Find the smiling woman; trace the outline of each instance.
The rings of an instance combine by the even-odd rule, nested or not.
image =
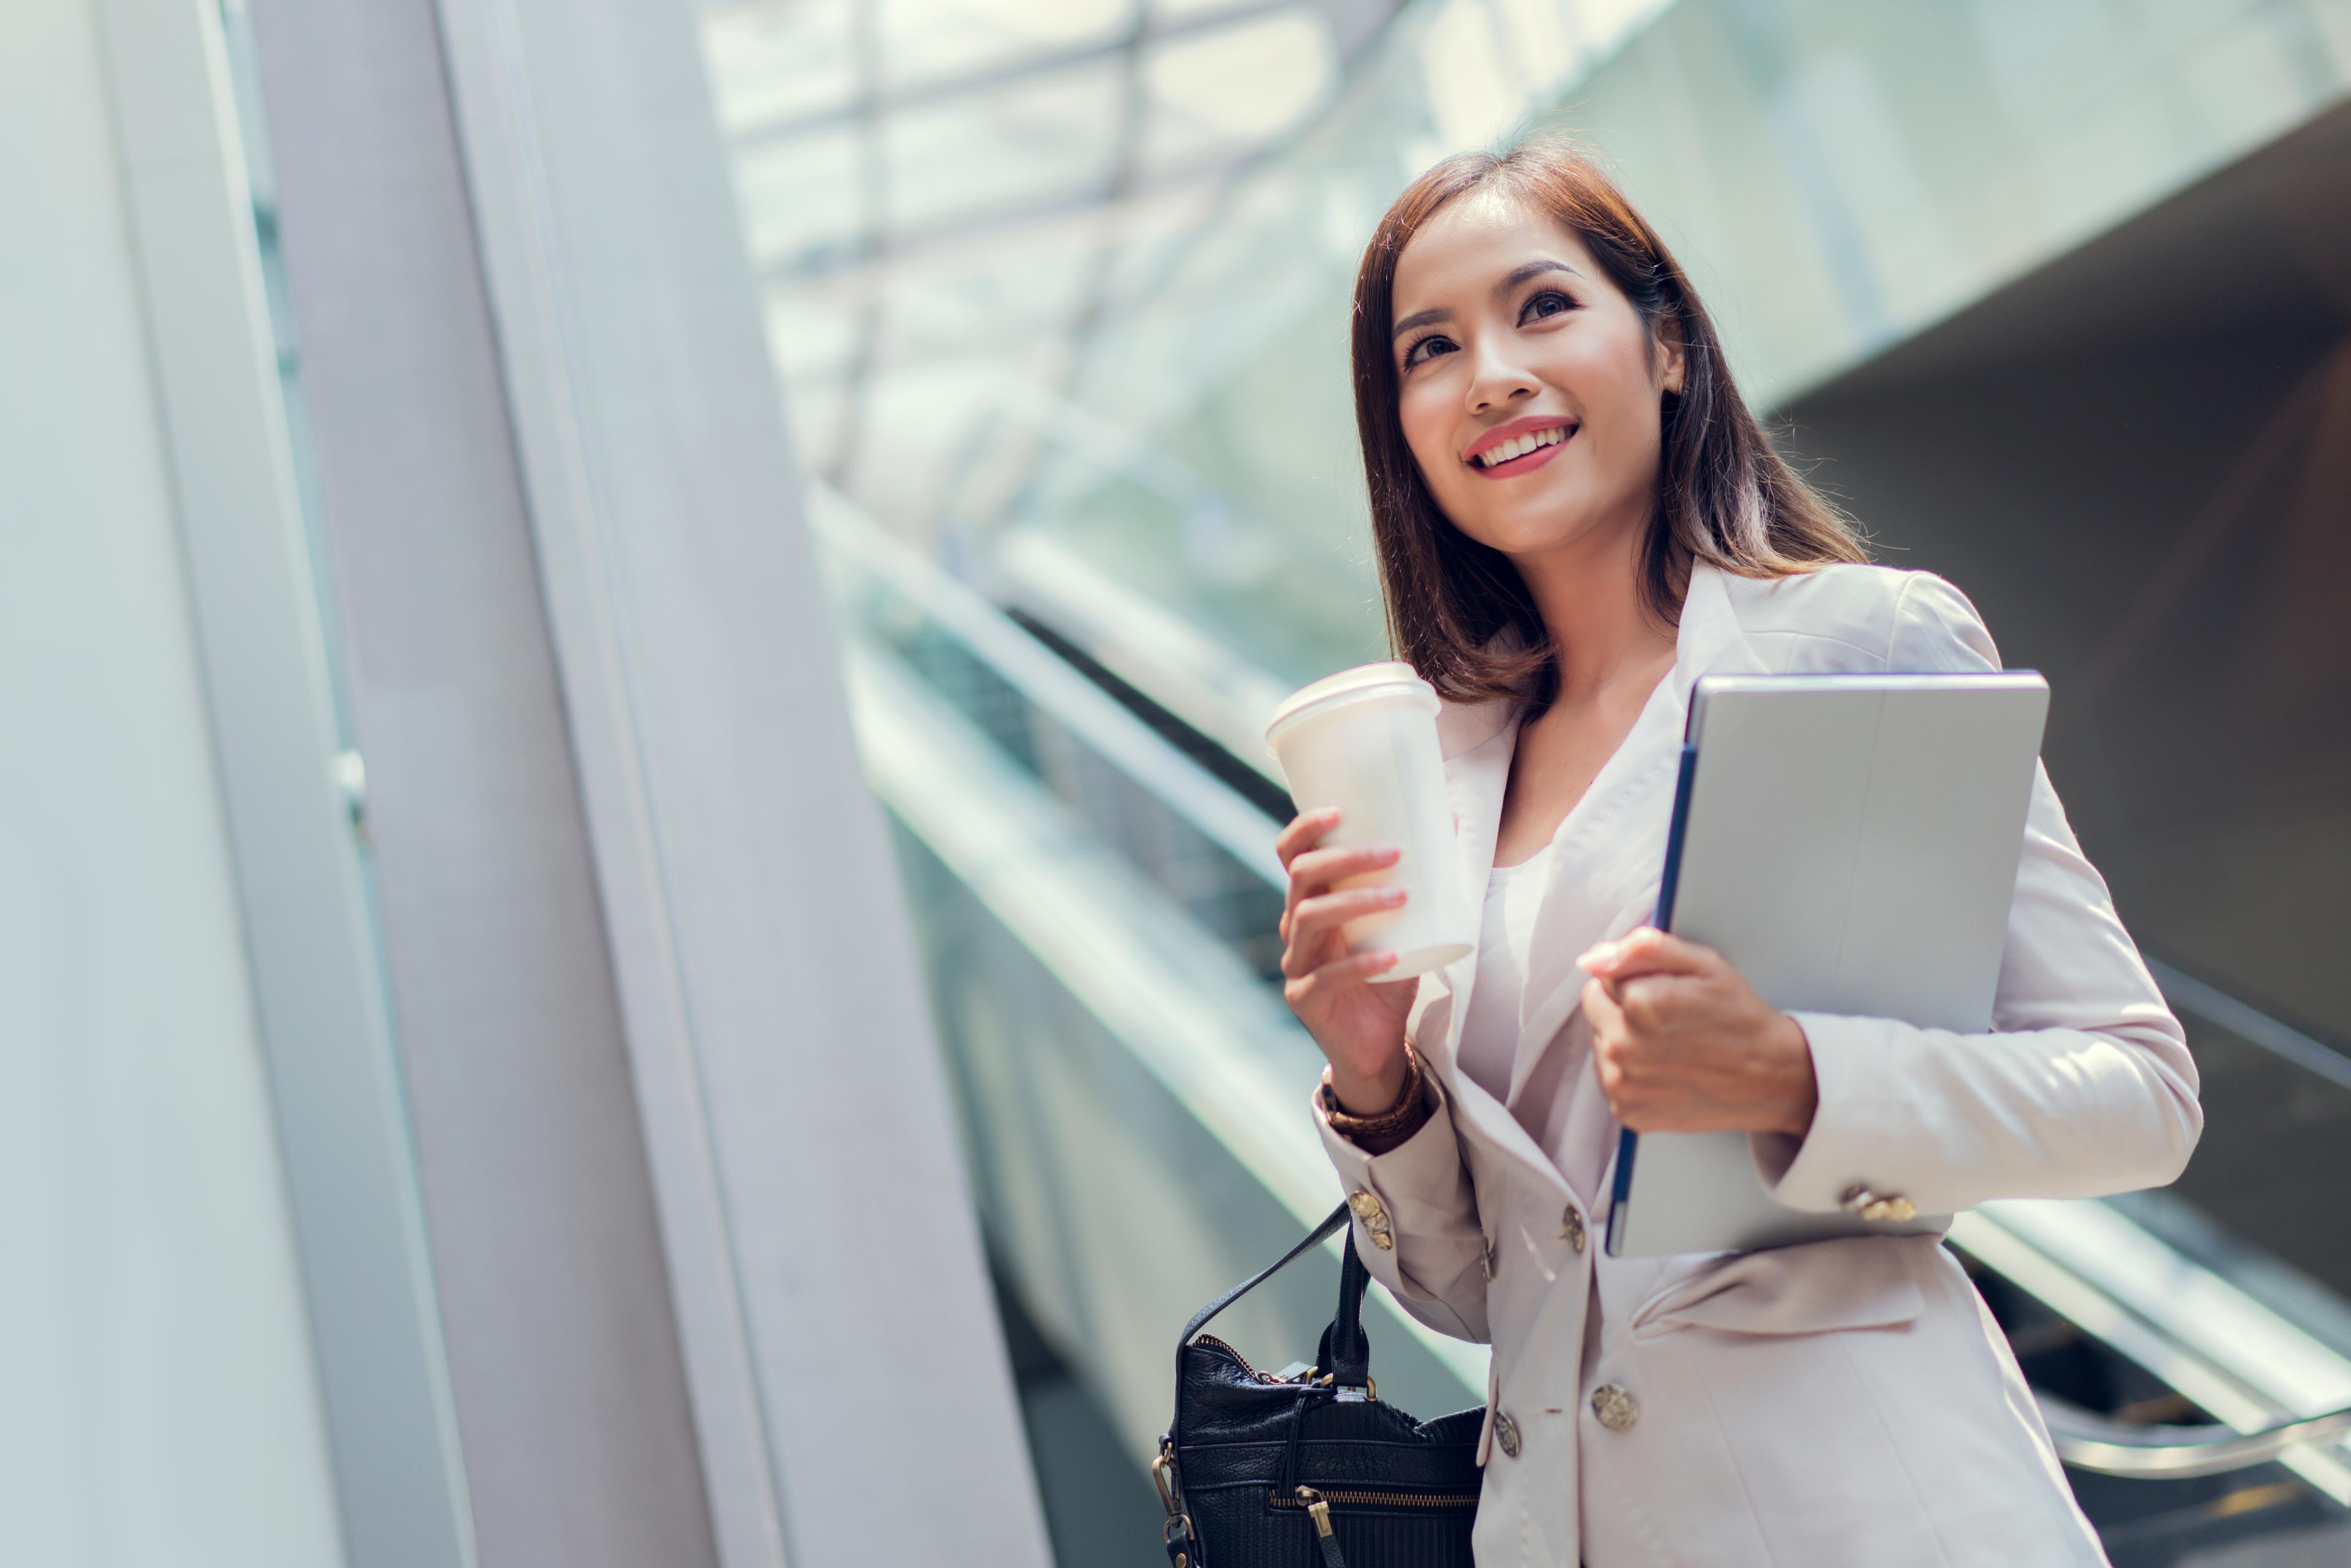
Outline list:
[[[1394,646],[1449,699],[1524,695],[1540,711],[1558,690],[1556,654],[1531,592],[1510,559],[1530,546],[1564,547],[1576,541],[1539,538],[1563,518],[1638,540],[1644,602],[1662,625],[1672,625],[1693,559],[1747,577],[1773,578],[1865,557],[1852,528],[1776,452],[1731,380],[1714,324],[1671,252],[1604,173],[1570,146],[1533,140],[1503,153],[1461,153],[1427,171],[1394,204],[1366,249],[1357,280],[1353,352],[1358,423]]]
[[[1963,1034],[1896,1019],[1780,1010],[1723,953],[1653,926],[1687,716],[1702,675],[1984,672],[2001,660],[1972,605],[1942,579],[1866,564],[1853,529],[1777,455],[1730,381],[1712,323],[1671,256],[1607,179],[1570,149],[1541,143],[1446,162],[1411,186],[1378,227],[1360,272],[1353,334],[1359,424],[1395,651],[1446,697],[1437,719],[1461,885],[1485,891],[1471,952],[1400,983],[1395,950],[1353,951],[1347,923],[1416,896],[1383,883],[1398,847],[1343,840],[1337,811],[1304,811],[1276,842],[1290,881],[1282,925],[1285,996],[1329,1062],[1311,1109],[1355,1220],[1357,1252],[1405,1311],[1438,1331],[1493,1344],[1473,1552],[1479,1568],[1775,1562],[1815,1568],[2090,1568],[2103,1562],[2007,1344],[1938,1237],[1889,1230],[1739,1255],[1613,1256],[1597,1246],[1621,1134],[1742,1133],[1762,1190],[1788,1209],[1873,1221],[1957,1212],[1992,1198],[2095,1197],[2172,1181],[2201,1130],[2194,1061],[2043,771],[2035,771],[1990,1030]],[[1924,911],[1952,891],[1916,871],[1905,889]]]

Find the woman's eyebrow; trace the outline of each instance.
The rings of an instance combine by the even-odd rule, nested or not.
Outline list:
[[[1575,267],[1564,262],[1550,258],[1538,258],[1522,264],[1510,272],[1495,287],[1496,294],[1506,294],[1532,278],[1552,272],[1560,272],[1579,277],[1583,276]]]
[[[1449,309],[1439,308],[1420,311],[1398,320],[1392,329],[1392,340],[1417,328],[1450,319],[1451,313]]]

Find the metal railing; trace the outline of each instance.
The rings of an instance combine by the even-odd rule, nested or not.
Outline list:
[[[2246,1432],[2220,1424],[2191,1427],[2135,1425],[2116,1421],[2041,1391],[2035,1396],[2061,1460],[2077,1469],[2126,1479],[2183,1479],[2234,1472],[2281,1458],[2295,1449],[2335,1442],[2351,1433],[2351,1406]]]

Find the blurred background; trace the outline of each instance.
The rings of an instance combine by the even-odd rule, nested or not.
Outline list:
[[[1716,313],[1746,395],[1892,563],[1949,575],[2053,694],[2047,764],[2196,1048],[2210,1127],[2175,1186],[2098,1202],[1991,1204],[1951,1234],[2043,1399],[2077,1492],[2122,1568],[2274,1568],[2351,1561],[2351,1448],[2323,1417],[2351,1401],[2351,2],[2346,0],[16,0],[0,69],[0,1562],[35,1565],[1134,1564],[1158,1561],[1161,1508],[1148,1479],[1183,1320],[1288,1246],[1337,1196],[1302,1109],[1320,1061],[1271,985],[1283,794],[1260,734],[1281,694],[1384,650],[1344,359],[1351,275],[1378,214],[1430,162],[1539,121],[1579,131],[1665,235]],[[1372,1331],[1385,1396],[1424,1417],[1481,1400],[1485,1356],[1377,1305]],[[1228,1332],[1262,1365],[1306,1358],[1331,1303],[1327,1261],[1249,1298]]]

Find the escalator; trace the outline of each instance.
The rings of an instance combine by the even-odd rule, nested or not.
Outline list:
[[[1026,625],[883,534],[832,496],[814,508],[849,634],[853,701],[871,775],[895,821],[992,1244],[1008,1288],[1139,1465],[1165,1416],[1165,1353],[1183,1307],[1241,1275],[1328,1207],[1330,1176],[1298,1107],[1320,1064],[1272,985],[1282,881],[1270,849],[1282,797],[1255,770],[1037,618]],[[2043,1401],[2075,1490],[2121,1568],[2351,1563],[2351,1300],[2343,1273],[2344,1130],[2351,1125],[2351,1058],[2181,969],[2157,971],[2203,1067],[2209,1129],[2194,1166],[2174,1189],[2099,1201],[1996,1203],[1962,1217],[1951,1237]],[[1479,1400],[1484,1354],[1391,1313],[1384,1325],[1383,1381],[1406,1408],[1443,1409]],[[1236,1331],[1277,1354],[1320,1326],[1321,1294],[1308,1282],[1273,1293]]]

